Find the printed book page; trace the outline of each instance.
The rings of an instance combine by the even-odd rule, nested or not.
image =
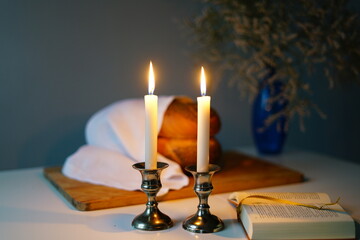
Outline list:
[[[243,208],[252,220],[254,222],[278,222],[276,223],[285,222],[299,222],[303,221],[308,222],[314,222],[319,221],[323,222],[332,221],[352,221],[351,217],[341,208],[338,204],[326,207],[326,208],[331,210],[320,210],[301,206],[297,206],[284,204],[276,204],[256,204],[250,205],[244,204]]]
[[[246,198],[250,196],[265,196],[308,205],[314,205],[319,207],[332,201],[326,193],[270,193],[248,192],[236,192],[229,195],[229,200],[233,203],[238,204],[242,199],[246,199],[242,202],[242,208],[239,217],[250,239],[343,239],[354,239],[355,235],[355,229],[354,222],[350,215],[338,204],[329,206],[325,206],[326,210],[320,210],[308,207],[281,203],[271,200],[256,198]]]
[[[305,204],[313,204],[317,203],[322,204],[331,202],[330,197],[325,193],[303,193],[281,192],[234,192],[229,196],[229,200],[235,204],[237,205],[241,200],[247,197],[259,195],[264,196],[280,199],[292,201]],[[248,198],[242,203],[244,204],[263,203],[274,203],[274,201],[264,199],[254,198]]]
[[[311,205],[319,207],[326,203],[330,203],[331,201],[329,197],[326,193],[273,193],[241,192],[236,192],[230,195],[229,199],[237,204],[243,199],[245,199],[242,203],[242,207],[254,222],[260,221],[272,222],[309,221],[349,221],[350,217],[339,204],[323,207],[332,211],[324,210],[320,210],[307,207],[279,203],[275,201],[266,199],[256,198],[247,198],[250,196],[265,196],[300,203]]]

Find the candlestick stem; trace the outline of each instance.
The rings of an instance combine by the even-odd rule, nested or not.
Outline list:
[[[211,233],[221,231],[224,227],[222,220],[216,216],[210,213],[210,207],[208,203],[208,198],[211,193],[213,189],[212,182],[212,177],[214,173],[220,170],[220,167],[214,164],[209,164],[209,172],[196,172],[196,166],[189,166],[184,169],[189,172],[193,174],[194,180],[194,190],[197,195],[199,199],[199,203],[197,212],[193,215],[188,217],[183,223],[183,228],[188,231],[198,233]]]
[[[145,211],[141,214],[135,217],[132,223],[132,226],[137,229],[148,231],[162,230],[167,229],[173,226],[173,223],[170,217],[163,213],[157,208],[158,204],[156,200],[156,196],[161,187],[160,175],[162,170],[169,166],[167,163],[159,162],[157,164],[157,169],[145,169],[145,162],[133,164],[133,168],[139,170],[142,176],[142,181],[141,188],[143,192],[147,195],[147,200],[146,207]]]

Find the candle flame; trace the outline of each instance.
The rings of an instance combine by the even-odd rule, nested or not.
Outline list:
[[[153,95],[155,87],[155,80],[153,68],[151,60],[150,62],[149,70],[148,83],[148,93],[151,95]]]
[[[201,95],[204,96],[206,95],[206,79],[205,72],[203,67],[201,67],[201,74],[200,81]]]

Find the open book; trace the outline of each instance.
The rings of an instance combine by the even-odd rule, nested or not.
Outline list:
[[[303,206],[293,205],[290,201],[307,205],[320,207],[331,202],[329,196],[324,193],[266,193],[234,192],[229,196],[229,200],[237,206],[241,203],[238,213],[238,217],[245,229],[249,238],[254,240],[259,239],[355,239],[355,223],[349,214],[338,204],[324,206],[322,210],[312,208]],[[264,198],[256,197],[254,196],[264,196]],[[288,203],[280,203],[283,200]],[[283,199],[278,201],[276,199]]]

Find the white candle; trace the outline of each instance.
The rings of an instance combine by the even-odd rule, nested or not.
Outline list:
[[[155,82],[154,74],[153,70],[152,63],[150,60],[149,74],[148,83],[148,93],[150,94],[144,96],[145,106],[145,169],[157,169],[157,122],[158,102],[158,98],[155,94],[154,96]]]
[[[198,110],[197,115],[198,113],[197,138],[197,172],[208,172],[209,158],[209,142],[210,138],[209,134],[210,130],[210,100],[211,100],[210,96],[206,96],[206,80],[203,66],[201,68],[201,75],[200,79],[201,91],[201,96],[197,98]]]

